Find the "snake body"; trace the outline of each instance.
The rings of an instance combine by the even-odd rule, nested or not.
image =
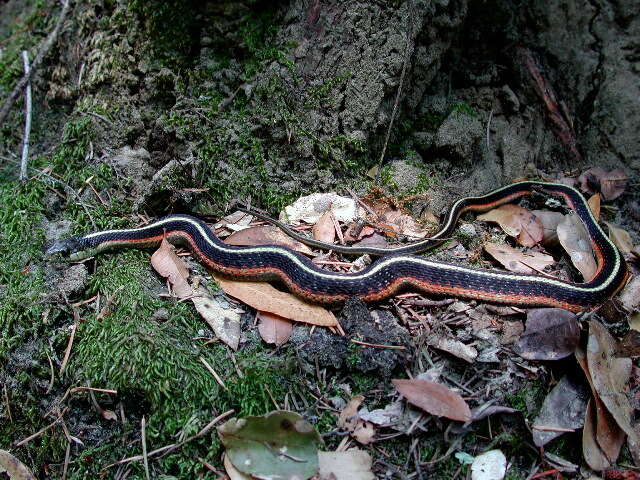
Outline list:
[[[437,294],[461,297],[514,305],[559,307],[576,312],[597,306],[616,293],[627,282],[628,270],[623,257],[595,220],[583,196],[574,188],[560,184],[526,181],[512,184],[478,197],[466,197],[455,202],[449,211],[439,232],[430,238],[412,245],[389,249],[359,248],[354,251],[385,256],[358,273],[335,273],[321,269],[305,257],[285,247],[274,245],[243,247],[226,245],[201,221],[188,215],[170,215],[141,228],[95,232],[57,242],[48,250],[48,254],[59,254],[71,260],[79,260],[108,249],[130,246],[139,248],[157,246],[165,237],[170,243],[186,245],[206,267],[234,278],[257,280],[280,280],[294,293],[313,302],[330,304],[341,302],[354,295],[366,301],[376,301],[390,296],[406,288]],[[598,266],[595,276],[586,283],[575,283],[540,275],[515,273],[475,268],[436,261],[410,254],[430,247],[448,237],[461,214],[468,211],[485,211],[536,191],[562,197],[580,219],[588,232]],[[343,247],[334,249],[353,253],[353,248]]]

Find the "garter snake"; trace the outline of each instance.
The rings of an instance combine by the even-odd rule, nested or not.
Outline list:
[[[285,247],[273,245],[242,247],[224,244],[201,220],[185,215],[170,215],[140,228],[99,231],[56,242],[46,253],[60,255],[70,260],[80,260],[105,250],[127,246],[142,247],[156,246],[165,237],[170,243],[186,245],[206,267],[233,278],[259,280],[280,280],[297,295],[317,303],[338,303],[354,295],[366,301],[376,301],[390,296],[407,287],[426,292],[514,305],[559,307],[576,312],[595,307],[613,295],[624,286],[628,276],[627,266],[621,254],[599,226],[583,196],[575,188],[562,184],[526,181],[505,186],[481,196],[463,198],[454,203],[446,216],[438,233],[428,239],[409,245],[388,249],[330,246],[337,251],[366,253],[385,256],[358,273],[335,273],[319,268],[303,256]],[[585,283],[576,283],[545,276],[474,268],[431,260],[411,254],[431,247],[447,238],[453,230],[460,215],[467,211],[482,212],[534,192],[561,197],[581,220],[589,235],[598,266],[595,276]]]

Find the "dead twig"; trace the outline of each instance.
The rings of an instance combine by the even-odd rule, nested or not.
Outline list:
[[[17,84],[6,99],[0,111],[0,125],[4,124],[10,110],[15,102],[19,97],[27,84],[46,56],[51,48],[55,43],[60,32],[71,3],[70,0],[65,0],[61,11],[55,26],[52,31],[42,44],[39,51],[34,60],[29,71],[25,75]]]
[[[406,350],[406,347],[401,345],[394,345],[374,344],[365,342],[352,339],[351,340],[352,343],[369,347],[378,348],[392,349],[397,350]]]
[[[16,443],[15,444],[16,448],[17,447],[21,446],[40,436],[47,431],[52,428],[56,425],[61,421],[63,416],[69,408],[65,408],[65,409],[61,411],[56,419],[50,424],[35,433]]]
[[[150,480],[150,477],[148,461],[146,441],[146,423],[144,415],[141,422],[141,436],[143,455],[143,461],[145,473],[146,480]]]
[[[31,83],[27,79],[25,93],[25,123],[20,173],[19,177],[22,182],[26,181],[27,177],[27,171],[29,147],[29,142],[31,126],[32,112],[32,98]],[[22,54],[25,76],[28,79],[30,75],[30,70],[28,53],[25,49]]]
[[[60,371],[61,376],[66,367],[71,351],[79,321],[79,316],[76,310],[74,308],[74,323],[71,329],[71,333],[64,355],[61,365]]]
[[[6,383],[3,387],[3,395],[6,406],[6,410],[10,423],[13,423],[13,420],[11,412]]]
[[[177,443],[164,446],[152,451],[148,452],[147,457],[150,458],[160,454],[163,456],[204,435],[218,422],[234,413],[234,410],[228,410],[214,419],[196,434],[183,441]],[[143,460],[143,455],[136,455],[138,456],[129,457],[104,467],[101,471],[103,472],[112,467],[131,462]]]

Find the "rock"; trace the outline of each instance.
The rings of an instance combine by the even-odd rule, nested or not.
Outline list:
[[[140,189],[140,184],[147,184],[151,179],[155,173],[155,169],[150,166],[150,154],[146,149],[142,148],[135,150],[127,146],[119,149],[112,155],[106,158],[105,162],[116,170],[116,172],[132,182],[136,189]]]
[[[452,112],[438,128],[435,139],[435,146],[440,150],[453,162],[463,162],[470,165],[472,161],[474,149],[483,134],[483,129],[482,125],[478,119],[472,116],[459,112]]]
[[[393,170],[393,179],[401,190],[407,190],[416,187],[418,184],[420,179],[419,177],[422,172],[420,168],[415,165],[404,160],[395,160],[390,163]],[[422,163],[422,157],[418,154],[414,152],[413,159],[415,163]]]

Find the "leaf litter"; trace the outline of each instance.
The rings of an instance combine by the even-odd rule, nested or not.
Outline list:
[[[519,210],[514,208],[503,229],[514,236],[519,243],[533,248],[523,252],[507,245],[484,246],[486,250],[502,263],[509,270],[531,273],[538,273],[555,264],[555,260],[536,245],[541,243],[551,247],[558,242],[558,236],[571,246],[563,245],[572,259],[586,251],[593,259],[593,254],[583,247],[588,238],[577,234],[577,239],[567,238],[575,235],[566,233],[575,226],[566,219],[573,217],[556,212]],[[569,430],[576,430],[584,426],[586,444],[592,439],[602,455],[612,465],[616,463],[610,461],[615,449],[604,439],[599,439],[606,424],[600,411],[609,413],[599,397],[593,397],[588,404],[580,398],[580,387],[574,388],[572,397],[571,388],[559,394],[559,388],[567,383],[566,375],[544,401],[556,406],[557,410],[571,407],[575,411],[582,411],[582,417],[573,415],[568,418],[550,420],[544,416],[536,419],[533,432],[534,438],[551,434],[559,435]],[[471,410],[459,393],[440,383],[416,378],[412,380],[398,379],[391,381],[411,405],[415,405],[429,415],[465,422],[476,422],[495,414],[514,413],[518,411],[510,407],[495,405],[490,401]],[[541,320],[536,320],[536,309],[529,312],[526,331],[521,335],[515,348],[522,356],[531,360],[548,360],[568,357],[577,348],[580,330],[576,317],[562,311],[553,315],[549,313]],[[352,438],[364,444],[376,439],[376,435],[382,435],[375,429],[394,428],[411,428],[422,418],[414,413],[415,409],[404,405],[402,401],[396,401],[371,411],[363,404],[367,396],[355,396],[343,411],[338,426],[349,433]],[[405,224],[400,220],[404,214],[394,204],[378,209],[383,212],[387,209],[388,216],[379,216],[377,222],[385,234],[393,237],[398,234],[419,237],[422,233],[415,230],[411,222]],[[338,228],[331,209],[327,209],[317,217],[321,220],[312,227],[315,238],[329,243],[335,240],[335,234]],[[269,314],[258,307],[259,330],[265,341],[282,345],[287,335],[278,333],[278,327],[263,318],[280,318]],[[432,331],[430,346],[452,354],[470,348],[475,352],[475,342],[470,345],[466,339],[462,342],[451,335],[448,342],[436,341]],[[356,229],[352,219],[344,236],[350,241],[380,237],[373,227],[366,225]],[[403,312],[411,318],[429,319],[422,308],[415,312],[410,305],[400,304],[397,311]],[[464,353],[458,355],[468,362],[475,362],[477,351],[471,355]],[[590,198],[590,204],[597,214],[599,196]],[[626,239],[624,233],[615,232],[615,226],[609,226],[613,238],[617,236]],[[464,316],[474,310],[467,307],[452,315]],[[337,260],[335,267],[331,266],[331,261],[326,261],[327,265],[340,271],[346,269]],[[545,369],[523,365],[528,372],[539,372]],[[588,278],[590,273],[577,263],[576,267]],[[328,478],[341,478],[337,471],[331,471]],[[558,407],[558,398],[562,399],[564,407]],[[371,475],[370,466],[365,469],[367,475]],[[557,466],[566,461],[558,458]],[[605,464],[587,461],[595,466]],[[492,247],[499,254],[495,255],[491,252]],[[517,309],[509,314],[519,315]],[[409,413],[413,419],[406,423]],[[616,443],[620,443],[619,438],[614,435]],[[407,322],[407,317],[401,317],[403,322]],[[249,296],[257,296],[252,291]],[[590,428],[594,436],[589,436]],[[603,407],[599,410],[598,403]],[[614,429],[617,422],[613,421]]]

